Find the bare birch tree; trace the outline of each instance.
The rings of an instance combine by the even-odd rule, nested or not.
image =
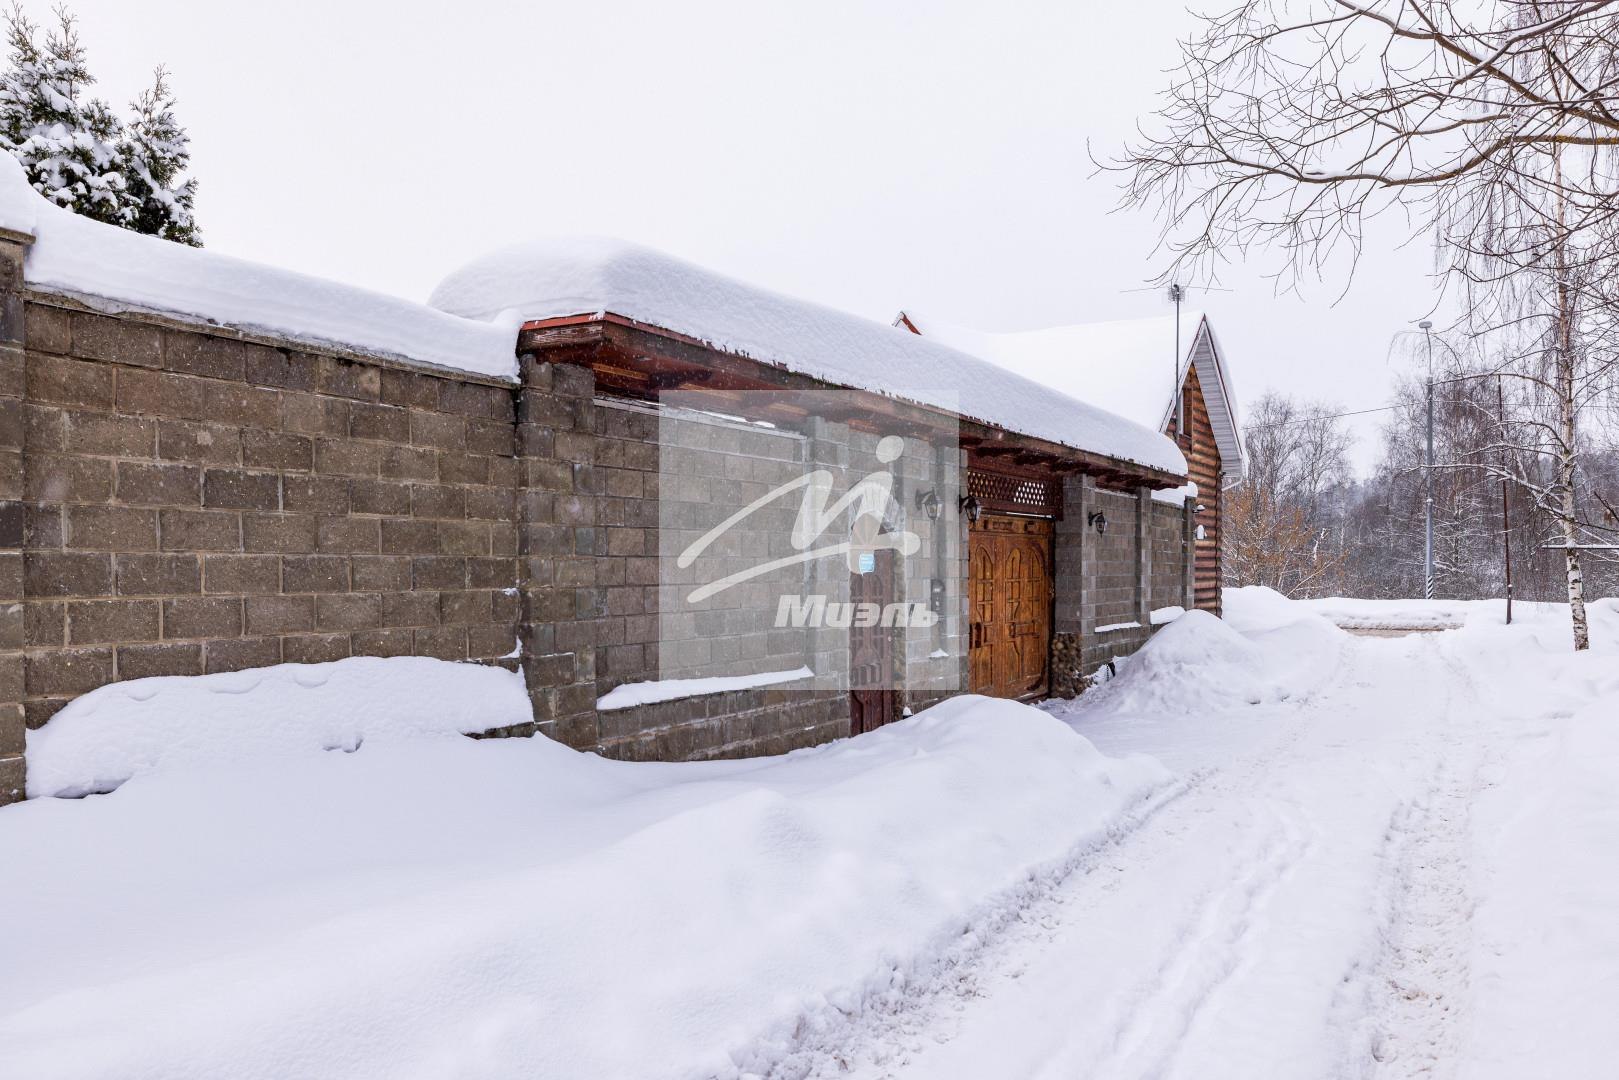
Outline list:
[[[1580,415],[1598,386],[1612,384],[1612,355],[1600,330],[1617,305],[1613,283],[1619,279],[1619,90],[1619,0],[1246,0],[1225,13],[1207,16],[1190,42],[1154,125],[1116,166],[1127,170],[1126,202],[1160,208],[1164,244],[1178,264],[1211,262],[1262,244],[1282,249],[1292,277],[1321,272],[1339,252],[1358,259],[1368,218],[1394,212],[1434,238],[1442,267],[1466,288],[1472,332],[1512,333],[1521,344],[1512,374],[1540,393],[1536,406],[1519,430],[1537,436],[1517,449],[1556,460],[1552,481],[1539,487],[1537,501],[1559,520],[1576,648],[1587,647],[1579,553],[1588,531],[1578,514]]]

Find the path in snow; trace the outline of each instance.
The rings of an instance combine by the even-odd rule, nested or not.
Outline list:
[[[1088,861],[977,957],[972,968],[872,1026],[817,1072],[899,1080],[1001,1077],[1220,1080],[1444,1077],[1455,1053],[1466,1009],[1469,936],[1468,809],[1478,788],[1480,711],[1465,678],[1444,662],[1440,636],[1350,641],[1336,675],[1307,700],[1237,709],[1217,718],[1097,719],[1075,709],[1075,725],[1108,753],[1148,751],[1189,777],[1188,788],[1115,845]]]

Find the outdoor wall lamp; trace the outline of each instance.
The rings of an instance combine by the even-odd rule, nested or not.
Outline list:
[[[961,512],[968,518],[969,522],[976,523],[979,519],[982,512],[982,504],[973,495],[967,495],[959,498],[958,505]]]
[[[1099,534],[1105,534],[1107,523],[1106,515],[1101,511],[1093,511],[1088,514],[1087,519],[1087,524],[1095,528]]]
[[[942,502],[935,489],[917,493],[916,501],[917,509],[924,512],[929,521],[938,521],[942,513]]]

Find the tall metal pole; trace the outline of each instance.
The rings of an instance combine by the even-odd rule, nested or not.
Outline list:
[[[1172,391],[1175,395],[1176,407],[1176,439],[1186,438],[1183,389],[1180,382],[1181,378],[1180,366],[1182,357],[1181,346],[1181,307],[1185,292],[1184,288],[1177,283],[1172,283],[1169,288],[1169,295],[1175,306],[1175,350],[1173,362]]]
[[[1509,488],[1506,473],[1507,454],[1505,444],[1505,423],[1503,377],[1498,374],[1498,425],[1502,442],[1501,457],[1502,474],[1501,481],[1503,536],[1506,602],[1506,623],[1510,625],[1512,621],[1513,605],[1513,591],[1508,490]]]
[[[1433,567],[1433,517],[1434,411],[1432,360],[1431,321],[1423,320],[1418,325],[1424,330],[1427,347],[1428,370],[1426,384],[1426,444],[1425,499],[1424,599],[1431,599],[1433,595],[1434,576]]]

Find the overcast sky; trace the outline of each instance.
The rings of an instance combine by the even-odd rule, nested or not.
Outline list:
[[[102,95],[122,106],[159,62],[167,64],[193,144],[199,219],[209,248],[420,299],[451,269],[489,249],[536,235],[587,232],[623,236],[763,285],[887,321],[902,306],[982,329],[1012,329],[1166,313],[1160,293],[1136,292],[1154,273],[1155,222],[1140,213],[1114,213],[1115,178],[1093,175],[1086,145],[1106,156],[1150,113],[1189,20],[1176,0],[1031,4],[846,4],[525,2],[366,3],[325,0],[253,5],[185,0],[79,0],[74,4]],[[1384,404],[1403,359],[1389,344],[1431,305],[1428,249],[1420,243],[1369,256],[1343,300],[1339,281],[1310,286],[1303,298],[1275,295],[1272,261],[1227,267],[1219,291],[1193,298],[1213,316],[1243,405],[1268,388],[1362,409]],[[1362,466],[1371,459],[1379,415],[1360,421]],[[36,20],[49,18],[44,0],[25,0]]]

